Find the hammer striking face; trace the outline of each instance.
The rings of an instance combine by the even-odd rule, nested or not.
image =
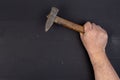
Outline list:
[[[83,26],[77,24],[62,18],[57,16],[57,14],[59,10],[57,8],[53,7],[52,8],[50,14],[46,17],[48,18],[45,25],[45,30],[46,32],[50,29],[54,22],[58,24],[60,24],[67,28],[71,29],[78,32],[84,33],[84,29]]]

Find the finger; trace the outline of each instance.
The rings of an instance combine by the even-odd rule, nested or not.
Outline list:
[[[97,30],[105,31],[104,30],[100,25],[99,25],[93,24],[96,26]]]
[[[106,30],[104,29],[99,25],[97,25],[99,28],[100,29],[104,31]]]
[[[98,24],[97,26],[94,22],[93,24],[92,22],[93,30],[95,30],[99,31],[100,30],[98,26]]]
[[[100,26],[99,25],[100,30],[104,32],[105,33],[107,33],[107,31]]]
[[[85,33],[80,33],[80,37],[83,42],[84,34]]]
[[[97,28],[95,23],[92,23],[93,28],[96,29]]]
[[[81,38],[83,35],[83,33],[80,33]]]
[[[101,27],[100,25],[96,25],[95,23],[91,23],[93,24],[93,28],[97,30],[97,31],[101,31],[107,34],[106,30]]]
[[[86,32],[87,32],[91,30],[92,28],[92,24],[90,22],[86,22],[84,26],[85,33]]]

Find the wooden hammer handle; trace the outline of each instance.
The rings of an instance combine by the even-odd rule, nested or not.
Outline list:
[[[81,33],[84,33],[84,27],[82,26],[67,20],[57,16],[56,15],[55,22],[56,23],[60,24],[67,28],[74,30]]]

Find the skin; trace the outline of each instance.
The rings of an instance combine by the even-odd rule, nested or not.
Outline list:
[[[80,36],[84,46],[85,46],[86,49],[90,58],[90,60],[92,64],[95,76],[95,80],[120,80],[120,79],[117,74],[113,67],[112,66],[106,55],[106,53],[105,48],[107,43],[108,37],[107,32],[98,25],[97,25],[94,23],[87,22],[84,26],[84,30],[85,32],[84,34],[80,33]]]

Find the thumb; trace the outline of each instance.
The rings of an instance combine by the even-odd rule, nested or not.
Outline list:
[[[84,29],[86,33],[87,32],[91,30],[92,28],[92,24],[90,22],[86,22],[84,25]]]

